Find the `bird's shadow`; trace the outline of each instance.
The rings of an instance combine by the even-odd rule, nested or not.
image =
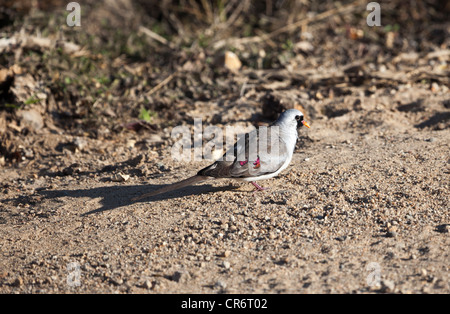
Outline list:
[[[139,200],[132,200],[133,197],[159,189],[166,185],[134,185],[106,186],[86,189],[68,190],[42,190],[37,192],[48,199],[53,199],[62,197],[81,198],[85,198],[87,197],[93,199],[101,198],[100,202],[101,207],[89,211],[81,214],[83,216],[113,210],[125,206],[140,202],[147,203],[151,203],[157,201],[172,199],[193,195],[214,193],[221,191],[228,191],[236,189],[238,187],[232,186],[214,187],[206,183],[205,185],[191,186],[146,198]]]

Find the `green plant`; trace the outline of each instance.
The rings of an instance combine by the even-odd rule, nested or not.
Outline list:
[[[144,107],[141,107],[140,113],[138,117],[138,118],[147,122],[149,122],[156,114],[155,112],[146,110]]]
[[[40,100],[40,99],[36,97],[34,95],[30,97],[23,103],[26,105],[34,104],[39,102]]]

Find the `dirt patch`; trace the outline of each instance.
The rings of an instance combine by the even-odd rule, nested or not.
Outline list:
[[[438,12],[409,8],[417,23],[429,23],[426,31],[411,25],[398,9],[400,2],[393,2],[386,11],[384,29],[367,28],[359,9],[335,14],[317,24],[312,18],[301,33],[286,32],[263,41],[244,37],[232,38],[224,25],[205,22],[212,33],[199,36],[195,29],[206,26],[187,24],[191,14],[217,14],[200,8],[174,13],[164,6],[158,18],[154,7],[141,11],[136,21],[124,20],[124,34],[110,30],[120,23],[120,5],[108,15],[93,5],[89,14],[99,21],[89,27],[92,37],[82,28],[75,32],[69,29],[60,30],[73,45],[29,46],[30,40],[4,49],[0,74],[0,202],[0,292],[5,293],[329,293],[449,293],[449,178],[450,124],[448,67],[449,25]],[[269,124],[281,110],[294,107],[303,110],[312,128],[302,129],[291,166],[278,177],[260,183],[271,190],[254,193],[251,185],[227,180],[213,181],[132,203],[131,198],[193,175],[210,161],[175,161],[171,155],[173,126],[186,125],[193,131],[193,118],[201,117],[204,125],[252,127]],[[15,11],[2,12],[11,18],[3,28],[8,39],[21,34],[12,21],[25,18],[28,29],[42,29],[48,38],[57,34],[57,25],[62,25],[60,14],[42,9],[20,15]],[[278,24],[254,26],[251,17],[260,7],[228,6],[229,29],[245,24],[255,37],[284,27]],[[215,62],[223,43],[240,57],[242,67],[233,71]],[[322,8],[298,7],[298,17],[310,17],[324,9],[335,10],[331,1]],[[138,31],[142,23],[168,41],[150,39]],[[259,22],[271,14],[279,22],[283,11],[267,11],[258,16]],[[102,28],[102,17],[113,20]],[[185,27],[176,32],[173,27],[179,23]],[[30,30],[19,36],[35,36]]]

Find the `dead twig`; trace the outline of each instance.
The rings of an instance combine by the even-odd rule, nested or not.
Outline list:
[[[214,21],[214,15],[210,2],[206,0],[201,0],[202,5],[204,10],[206,14],[207,20],[210,22],[208,23],[213,23]]]
[[[241,44],[256,43],[269,40],[271,38],[279,35],[286,32],[292,31],[301,27],[306,27],[308,24],[322,20],[335,15],[351,12],[361,5],[366,2],[362,0],[357,0],[347,5],[337,8],[332,9],[321,13],[315,16],[302,19],[294,23],[289,24],[278,29],[270,33],[257,36],[241,38],[233,38],[220,40],[212,44],[214,49],[218,49],[228,44],[240,45]]]
[[[157,41],[171,48],[173,48],[173,47],[172,43],[168,41],[168,40],[154,32],[147,28],[143,26],[140,26],[139,28],[139,32],[143,33],[152,39]]]
[[[147,91],[146,96],[150,96],[151,95],[160,89],[171,81],[179,71],[178,69],[177,71],[173,73],[166,78],[164,80],[159,83],[148,92]]]
[[[56,41],[52,39],[44,37],[32,36],[22,33],[18,34],[20,35],[15,35],[9,38],[0,38],[0,52],[2,53],[6,51],[15,50],[19,47],[22,48],[31,49],[35,48],[42,49],[53,49],[59,46],[65,53],[77,56],[82,56],[87,55],[90,53],[84,49],[80,46],[74,43],[65,41],[58,40]]]

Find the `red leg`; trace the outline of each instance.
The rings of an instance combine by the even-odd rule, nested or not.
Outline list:
[[[257,189],[253,192],[260,191],[261,191],[269,189],[270,188],[264,188],[259,185],[255,182],[253,182],[255,181],[251,182],[256,188]]]

